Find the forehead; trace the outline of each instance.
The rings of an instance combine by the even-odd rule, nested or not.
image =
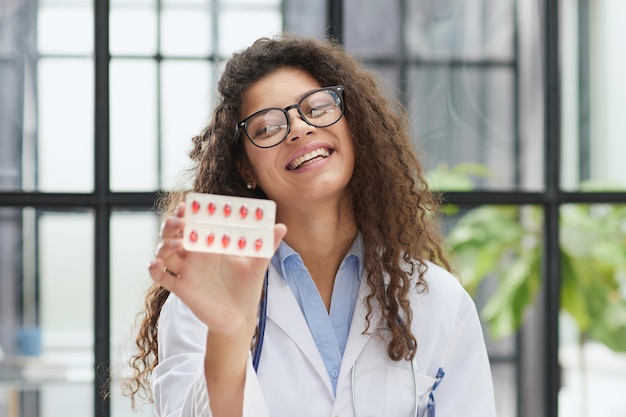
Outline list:
[[[284,107],[296,103],[304,93],[314,89],[323,87],[318,81],[307,72],[293,68],[282,68],[267,75],[250,86],[243,96],[241,111],[242,118],[259,110],[270,107]]]

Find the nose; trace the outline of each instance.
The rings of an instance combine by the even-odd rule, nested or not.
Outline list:
[[[305,121],[297,110],[296,108],[290,108],[288,112],[290,124],[290,130],[287,138],[285,140],[289,142],[298,139],[307,135],[315,132],[316,128]]]

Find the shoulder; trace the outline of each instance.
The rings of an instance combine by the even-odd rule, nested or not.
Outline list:
[[[424,276],[428,289],[423,295],[436,298],[441,297],[463,297],[468,295],[458,278],[450,272],[437,264],[430,262],[425,262],[426,272]],[[413,278],[417,279],[417,275]]]
[[[431,321],[439,319],[446,321],[453,325],[459,325],[458,321],[464,319],[468,314],[472,315],[476,315],[476,307],[474,301],[462,285],[458,278],[445,269],[431,262],[427,262],[426,265],[427,270],[424,276],[428,289],[420,293],[416,292],[411,300],[417,318],[422,317],[429,317]],[[417,273],[413,279],[417,280]]]

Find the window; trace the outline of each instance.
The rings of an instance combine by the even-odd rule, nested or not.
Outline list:
[[[280,1],[275,0],[225,1],[211,0],[165,1],[147,0],[113,0],[109,2],[73,0],[9,1],[0,12],[0,144],[0,349],[0,415],[16,416],[137,416],[115,384],[126,370],[125,360],[132,345],[131,328],[150,280],[145,267],[152,257],[159,226],[153,205],[158,191],[171,188],[186,165],[190,140],[204,125],[213,103],[212,92],[224,59],[259,36],[276,34],[284,27]],[[110,397],[102,398],[110,369],[113,383]],[[138,415],[151,415],[151,405],[144,405]]]
[[[123,361],[132,345],[131,326],[150,280],[146,272],[159,226],[153,204],[158,192],[173,187],[186,167],[190,140],[204,125],[214,102],[213,89],[226,57],[259,36],[275,34],[284,29],[320,37],[333,35],[380,73],[390,94],[399,96],[411,113],[416,146],[423,155],[433,184],[442,190],[450,213],[443,221],[452,243],[455,232],[483,214],[509,222],[520,241],[511,240],[498,272],[485,275],[473,294],[481,310],[503,293],[503,280],[513,263],[529,253],[539,282],[524,306],[522,327],[503,338],[490,337],[493,324],[484,316],[500,416],[572,416],[579,410],[606,416],[626,408],[621,392],[626,388],[624,345],[609,336],[622,328],[626,298],[625,232],[626,172],[621,161],[626,145],[623,139],[626,62],[622,50],[626,4],[620,0],[478,0],[312,1],[296,0],[5,0],[0,11],[0,402],[0,416],[131,416],[130,404],[113,385],[110,397],[102,398],[110,368],[114,381],[127,370]],[[607,300],[604,305],[573,290],[585,288],[571,270],[597,264],[606,275],[603,287],[589,287]],[[585,314],[608,326],[585,327]],[[475,260],[468,251],[469,263],[458,261],[466,275]],[[568,250],[587,261],[573,266]],[[152,415],[149,404],[138,415]],[[495,224],[475,222],[483,230]],[[490,253],[483,247],[476,247],[479,254]],[[576,307],[578,301],[595,310]]]

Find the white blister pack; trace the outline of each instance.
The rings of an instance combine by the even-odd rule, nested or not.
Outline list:
[[[183,245],[186,250],[194,251],[267,258],[272,258],[274,251],[274,230],[276,210],[276,205],[274,201],[269,200],[190,192],[186,195],[185,226],[183,233]]]

